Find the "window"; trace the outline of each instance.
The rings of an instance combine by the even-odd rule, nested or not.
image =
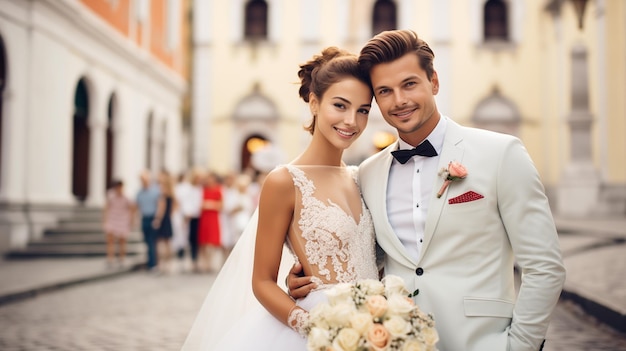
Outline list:
[[[114,153],[114,148],[115,140],[114,129],[116,105],[116,96],[114,92],[110,97],[107,108],[107,118],[108,122],[106,132],[105,165],[106,163],[105,174],[105,186],[107,190],[112,183],[113,177]]]
[[[502,0],[488,0],[484,6],[484,21],[483,25],[484,31],[484,41],[508,41],[509,39],[508,17],[507,4]]]
[[[390,0],[377,0],[374,6],[373,15],[373,20],[372,22],[373,26],[372,30],[374,36],[375,35],[383,31],[397,29],[397,15],[396,6],[394,2]]]
[[[77,85],[74,98],[73,135],[73,152],[72,179],[72,192],[76,199],[82,202],[87,198],[89,186],[88,182],[89,177],[90,130],[88,125],[89,115],[89,92],[87,86],[86,78],[81,78]]]
[[[251,0],[247,2],[245,9],[245,24],[244,35],[246,40],[259,40],[266,39],[268,34],[267,32],[268,24],[268,6],[266,2],[262,0]]]

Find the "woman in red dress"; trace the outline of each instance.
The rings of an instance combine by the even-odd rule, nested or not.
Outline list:
[[[211,252],[215,253],[222,250],[214,250],[222,246],[220,230],[220,221],[219,216],[223,205],[222,196],[222,189],[215,173],[209,172],[205,178],[203,193],[203,200],[202,209],[199,221],[198,235],[199,253],[199,260],[202,265],[210,270],[212,268],[219,269],[219,267],[214,267]]]

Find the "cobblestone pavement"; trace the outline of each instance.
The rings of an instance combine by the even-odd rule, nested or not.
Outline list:
[[[562,301],[558,303],[553,315],[552,321],[548,330],[547,339],[544,351],[626,351],[626,334],[620,333],[610,328],[585,314],[577,305],[570,301]]]
[[[0,306],[0,351],[32,350],[179,350],[212,281],[214,276],[184,274],[164,276],[157,276],[142,272],[136,272],[128,275],[67,288],[45,294],[35,298]],[[545,351],[611,351],[626,350],[626,334],[617,333],[585,315],[572,303],[560,302],[556,310],[548,335]]]
[[[133,350],[179,350],[213,280],[213,276],[185,274],[160,276],[141,271],[115,278],[76,286],[44,294],[35,298],[0,306],[0,350],[6,351],[27,350],[114,350],[118,351]]]

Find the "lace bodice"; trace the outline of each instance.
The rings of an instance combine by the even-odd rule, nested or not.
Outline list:
[[[286,165],[292,176],[296,189],[296,198],[293,219],[288,237],[288,246],[292,252],[303,265],[306,274],[311,274],[319,287],[342,282],[353,282],[359,279],[378,279],[375,255],[375,237],[371,216],[362,199],[358,188],[357,167],[303,166]]]

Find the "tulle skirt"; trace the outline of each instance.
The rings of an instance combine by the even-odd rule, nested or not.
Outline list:
[[[239,323],[228,331],[212,351],[247,351],[251,350],[260,351],[306,351],[306,339],[271,315],[264,307],[257,306],[244,315]],[[298,305],[306,310],[310,310],[319,303],[328,300],[322,289],[310,293],[305,299],[298,301]]]

